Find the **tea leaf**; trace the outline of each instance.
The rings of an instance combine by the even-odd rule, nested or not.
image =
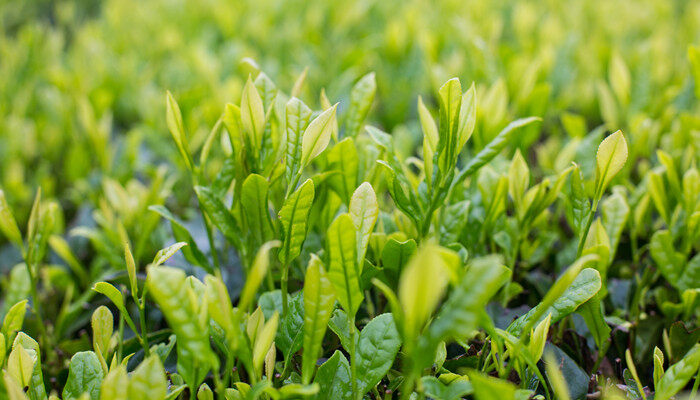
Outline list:
[[[263,107],[263,102],[257,89],[250,76],[249,76],[243,89],[240,108],[241,112],[241,123],[243,128],[254,151],[259,151],[262,145],[265,121],[265,111]]]
[[[185,274],[182,270],[169,267],[148,267],[146,285],[151,296],[161,309],[167,322],[177,337],[178,363],[179,371],[183,363],[193,363],[182,367],[182,371],[201,368],[205,372],[209,369],[212,357],[207,330],[203,328],[198,313],[198,307],[192,287],[188,284]],[[194,376],[185,377],[189,385],[199,385]]]
[[[449,268],[440,253],[441,249],[434,245],[423,245],[409,261],[401,275],[398,292],[399,300],[403,311],[402,330],[406,342],[414,341],[441,299],[449,281]],[[432,284],[425,284],[428,280]]]
[[[545,314],[551,314],[552,324],[557,322],[574,311],[582,304],[596,294],[601,287],[601,281],[599,272],[590,268],[583,269],[586,265],[597,260],[596,255],[588,255],[580,258],[565,271],[548,292],[540,303],[527,313],[516,320],[508,327],[507,331],[516,336],[520,335],[523,331],[527,332],[532,326],[541,321]]]
[[[473,387],[474,395],[477,400],[489,400],[494,399],[515,400],[516,387],[512,383],[485,375],[477,371],[470,371],[468,375]]]
[[[29,386],[31,377],[35,364],[35,356],[30,355],[23,346],[13,346],[13,348],[9,355],[7,362],[7,373],[11,374],[15,380],[19,383],[21,387],[25,387]]]
[[[346,138],[335,145],[328,153],[328,168],[336,173],[328,177],[328,181],[331,186],[341,198],[346,205],[349,201],[352,194],[352,190],[356,187],[359,160],[354,142],[351,138]]]
[[[269,265],[269,254],[270,250],[280,246],[280,241],[270,241],[261,246],[256,256],[251,270],[241,293],[239,301],[239,308],[245,310],[246,310],[251,303],[259,287],[267,272]]]
[[[376,195],[371,185],[367,182],[363,182],[353,193],[349,206],[349,213],[352,219],[357,235],[356,240],[357,248],[356,252],[357,258],[357,265],[363,265],[370,237],[378,217],[379,211]]]
[[[138,400],[147,400],[164,399],[167,392],[167,383],[165,375],[165,371],[158,355],[151,355],[142,362],[133,372],[128,386],[128,398]],[[123,386],[121,389],[124,390]]]
[[[302,141],[302,136],[310,121],[312,112],[303,102],[295,97],[292,97],[286,105],[286,132],[287,136],[286,153],[286,164],[287,180],[291,182],[294,176],[301,167]]]
[[[168,127],[182,158],[184,161],[187,168],[191,171],[193,170],[193,160],[188,148],[188,144],[183,121],[180,109],[176,101],[170,92],[167,90],[166,97],[166,118]]]
[[[226,237],[234,243],[240,243],[240,229],[236,221],[231,213],[217,197],[213,194],[209,188],[196,185],[195,190],[201,206],[214,224]]]
[[[369,391],[378,384],[381,379],[388,371],[392,365],[401,345],[401,340],[392,315],[389,313],[385,313],[373,318],[362,330],[359,337],[357,349],[357,369],[358,389],[359,395],[363,395]]]
[[[623,167],[627,159],[628,153],[627,143],[621,131],[619,130],[614,133],[603,140],[598,148],[596,155],[596,198],[600,198],[605,189],[613,178]]]
[[[68,400],[75,399],[79,399],[83,393],[88,393],[90,400],[98,400],[100,397],[100,388],[103,376],[103,371],[97,356],[94,352],[87,351],[77,353],[71,358],[68,377],[62,393],[62,398]]]
[[[24,245],[21,234],[11,210],[7,202],[4,191],[0,188],[0,231],[12,242],[22,250],[24,249]]]
[[[345,213],[338,216],[329,227],[327,233],[327,246],[330,260],[328,273],[328,277],[334,287],[338,301],[349,315],[354,316],[364,298],[359,281],[361,270],[356,261],[356,241],[354,224],[349,214]]]
[[[340,350],[336,350],[333,355],[324,363],[320,366],[316,375],[314,382],[320,385],[319,391],[315,398],[318,400],[327,400],[343,398],[351,398],[351,387],[350,366],[347,360]]]
[[[272,318],[265,323],[259,335],[255,338],[255,342],[253,348],[253,364],[255,371],[261,371],[264,359],[270,347],[273,343],[279,322],[279,314],[275,312]]]
[[[102,352],[102,357],[106,359],[109,352],[110,342],[113,331],[113,315],[106,306],[100,306],[93,312],[91,320],[91,325],[93,333],[93,346],[96,352]]]
[[[333,287],[321,262],[316,256],[312,255],[306,272],[304,288],[304,334],[303,345],[304,351],[302,361],[302,380],[303,384],[309,384],[311,380],[328,322],[331,316],[335,301],[335,295]]]
[[[360,79],[353,87],[350,94],[350,104],[347,112],[346,129],[345,136],[353,137],[357,136],[372,104],[376,90],[375,72],[371,72]]]
[[[129,382],[125,366],[120,365],[112,368],[103,380],[100,389],[100,400],[128,400],[128,390],[124,389],[129,387]]]
[[[283,265],[287,265],[300,254],[302,245],[306,237],[309,214],[315,195],[314,185],[312,180],[308,179],[286,200],[279,213],[279,218],[283,228],[283,242],[279,254],[280,261]]]
[[[273,237],[273,230],[268,207],[268,202],[269,184],[265,178],[256,174],[251,174],[245,180],[242,185],[241,194],[241,204],[242,212],[249,232],[252,236],[256,247],[261,245],[269,240]]]
[[[453,181],[452,187],[459,185],[468,177],[472,175],[483,166],[490,161],[503,150],[509,141],[513,133],[518,129],[542,119],[535,116],[514,121],[509,124],[487,145],[473,158],[469,162],[458,174]]]
[[[337,104],[323,112],[310,123],[304,132],[302,138],[301,163],[301,169],[306,166],[316,157],[325,150],[330,140],[331,132],[336,129],[337,125],[336,114]]]

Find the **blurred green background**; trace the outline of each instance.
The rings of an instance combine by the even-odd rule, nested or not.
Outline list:
[[[70,222],[84,203],[98,207],[104,188],[103,177],[125,185],[136,175],[141,183],[163,178],[162,164],[167,166],[171,178],[178,167],[165,125],[165,90],[171,90],[180,104],[193,149],[199,148],[227,102],[237,101],[253,60],[286,93],[305,68],[309,68],[302,96],[308,104],[318,105],[318,93],[323,87],[330,99],[346,106],[349,90],[358,77],[375,70],[379,88],[369,120],[387,130],[411,128],[418,94],[431,103],[437,86],[453,75],[476,83],[479,95],[479,121],[473,145],[480,146],[515,116],[538,115],[545,119],[544,127],[520,136],[521,148],[544,139],[555,140],[563,130],[576,137],[604,123],[610,129],[622,129],[642,144],[637,156],[648,156],[661,139],[679,142],[697,139],[697,103],[688,55],[689,45],[700,43],[700,2],[679,0],[469,1],[357,1],[345,2],[282,0],[195,1],[173,0],[93,0],[53,1],[2,1],[0,8],[0,185],[24,226],[36,187],[41,186],[46,197],[57,199]],[[681,136],[665,135],[675,124],[685,124]]]

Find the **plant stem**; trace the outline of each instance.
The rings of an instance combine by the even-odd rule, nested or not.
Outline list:
[[[356,337],[355,318],[354,314],[349,320],[350,338],[350,342],[351,370],[352,396],[353,400],[358,400],[359,396],[357,385],[356,374]]]
[[[121,363],[122,359],[123,352],[124,330],[124,319],[120,312],[119,318],[118,339],[119,337],[117,352],[117,358]]]
[[[142,342],[142,346],[144,350],[144,357],[147,357],[150,353],[147,336],[147,331],[145,313],[145,304],[138,304],[139,312],[140,323]]]
[[[33,301],[33,305],[36,316],[39,321],[38,325],[40,333],[40,347],[48,351],[49,345],[48,340],[49,340],[46,329],[44,324],[44,320],[41,302],[39,298],[37,289],[38,283],[38,279],[34,273],[31,265],[27,264],[27,268],[30,278],[31,283],[30,288],[30,293]]]
[[[584,229],[581,233],[581,237],[578,245],[577,254],[577,258],[581,256],[586,239],[591,226],[593,221],[593,217],[594,217],[597,210],[599,198],[594,199],[592,207],[588,215],[586,223]]]
[[[289,266],[286,262],[282,267],[281,285],[282,307],[283,308],[282,317],[286,317],[288,310],[288,282]]]

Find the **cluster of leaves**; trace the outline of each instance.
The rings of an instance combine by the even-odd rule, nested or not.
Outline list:
[[[697,37],[698,3],[573,1],[562,7],[544,2],[364,2],[303,4],[278,0],[173,4],[167,1],[109,0],[98,5],[89,0],[56,3],[12,2],[0,5],[0,262],[2,273],[0,348],[0,399],[254,399],[258,398],[369,399],[390,398],[475,399],[692,398],[698,393],[700,289],[700,49],[688,44]],[[476,81],[465,90],[456,75]],[[283,84],[278,87],[250,55]]]
[[[2,193],[0,199],[3,233],[20,251],[25,262],[14,268],[11,287],[28,291],[6,311],[2,333],[5,394],[9,399],[46,399],[45,375],[61,369],[61,354],[45,349],[62,348],[73,353],[64,382],[49,384],[66,399],[173,398],[184,396],[202,398],[376,398],[388,396],[437,398],[580,398],[593,390],[610,399],[625,396],[613,382],[620,377],[627,395],[669,399],[687,386],[700,367],[700,344],[686,326],[663,323],[681,318],[697,325],[700,258],[699,254],[700,178],[696,168],[697,152],[685,152],[676,160],[659,149],[660,170],[651,171],[640,186],[610,188],[630,162],[630,146],[620,130],[604,138],[594,152],[569,153],[569,166],[531,185],[530,168],[519,149],[509,161],[500,156],[512,139],[541,119],[532,117],[512,121],[484,146],[464,150],[478,123],[478,97],[474,84],[464,93],[458,79],[449,79],[439,90],[437,119],[419,97],[418,108],[422,133],[421,154],[404,158],[398,148],[400,137],[364,124],[376,92],[375,74],[368,74],[355,84],[343,115],[322,91],[317,112],[298,98],[304,75],[286,95],[263,72],[247,79],[239,104],[228,103],[198,154],[192,154],[178,101],[166,94],[166,122],[198,204],[203,231],[200,235],[159,202],[160,192],[145,196],[149,212],[169,223],[175,244],[160,250],[144,269],[132,254],[128,224],[129,189],[110,182],[113,204],[95,212],[100,228],[76,227],[115,268],[86,271],[63,237],[55,234],[58,204],[36,197],[24,239]],[[98,292],[110,301],[91,313],[92,341],[68,339],[82,314],[80,308]],[[653,347],[653,375],[638,375],[632,352],[647,357],[643,342],[658,320],[665,348]],[[40,292],[74,278],[55,319],[47,317]],[[22,331],[28,296],[32,298],[36,342]],[[44,263],[48,247],[68,264],[70,271]],[[630,241],[632,261],[616,255],[623,239]],[[164,266],[176,253],[191,270]],[[627,369],[614,373],[611,357],[625,357]],[[226,154],[222,164],[210,164],[215,145]],[[679,193],[678,202],[669,202],[664,179]],[[648,236],[649,221],[668,227]],[[139,220],[135,237],[153,232]],[[112,261],[117,243],[122,243],[123,257]],[[625,289],[621,278],[631,273],[635,282]],[[617,308],[621,291],[626,291],[625,307]],[[689,165],[681,179],[676,164]],[[72,291],[91,287],[75,300]],[[632,219],[628,197],[637,204]],[[649,252],[638,249],[640,238]],[[651,216],[650,202],[659,213]],[[644,267],[652,259],[657,268]],[[534,297],[534,307],[523,310]]]

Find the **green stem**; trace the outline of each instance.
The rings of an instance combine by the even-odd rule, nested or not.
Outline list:
[[[124,319],[120,312],[119,321],[118,336],[119,338],[117,352],[117,358],[120,363],[122,360],[123,351],[124,331]]]
[[[288,284],[289,264],[285,263],[282,269],[281,286],[282,306],[283,310],[282,317],[286,316],[288,311]]]
[[[352,316],[349,320],[350,337],[350,341],[351,371],[352,395],[353,400],[358,400],[359,396],[357,385],[356,372],[356,335],[355,320],[355,316]]]
[[[145,313],[145,304],[139,304],[138,307],[139,309],[140,327],[141,328],[142,346],[144,350],[144,357],[149,356],[150,352],[147,336],[147,331]]]
[[[583,231],[581,233],[581,237],[578,245],[577,254],[577,258],[581,256],[586,239],[594,218],[595,214],[597,210],[599,200],[597,197],[593,202],[593,204],[587,218],[586,224]]]
[[[697,394],[698,388],[700,385],[700,370],[699,370],[695,377],[695,381],[692,388],[690,395],[688,398],[689,399],[695,399]]]
[[[32,297],[34,310],[37,317],[39,321],[38,325],[40,333],[41,343],[41,348],[45,349],[46,352],[49,348],[48,337],[47,332],[45,326],[41,302],[39,299],[37,288],[38,283],[35,275],[32,271],[32,267],[28,265],[27,268],[29,272],[31,283],[30,289],[30,293]]]

